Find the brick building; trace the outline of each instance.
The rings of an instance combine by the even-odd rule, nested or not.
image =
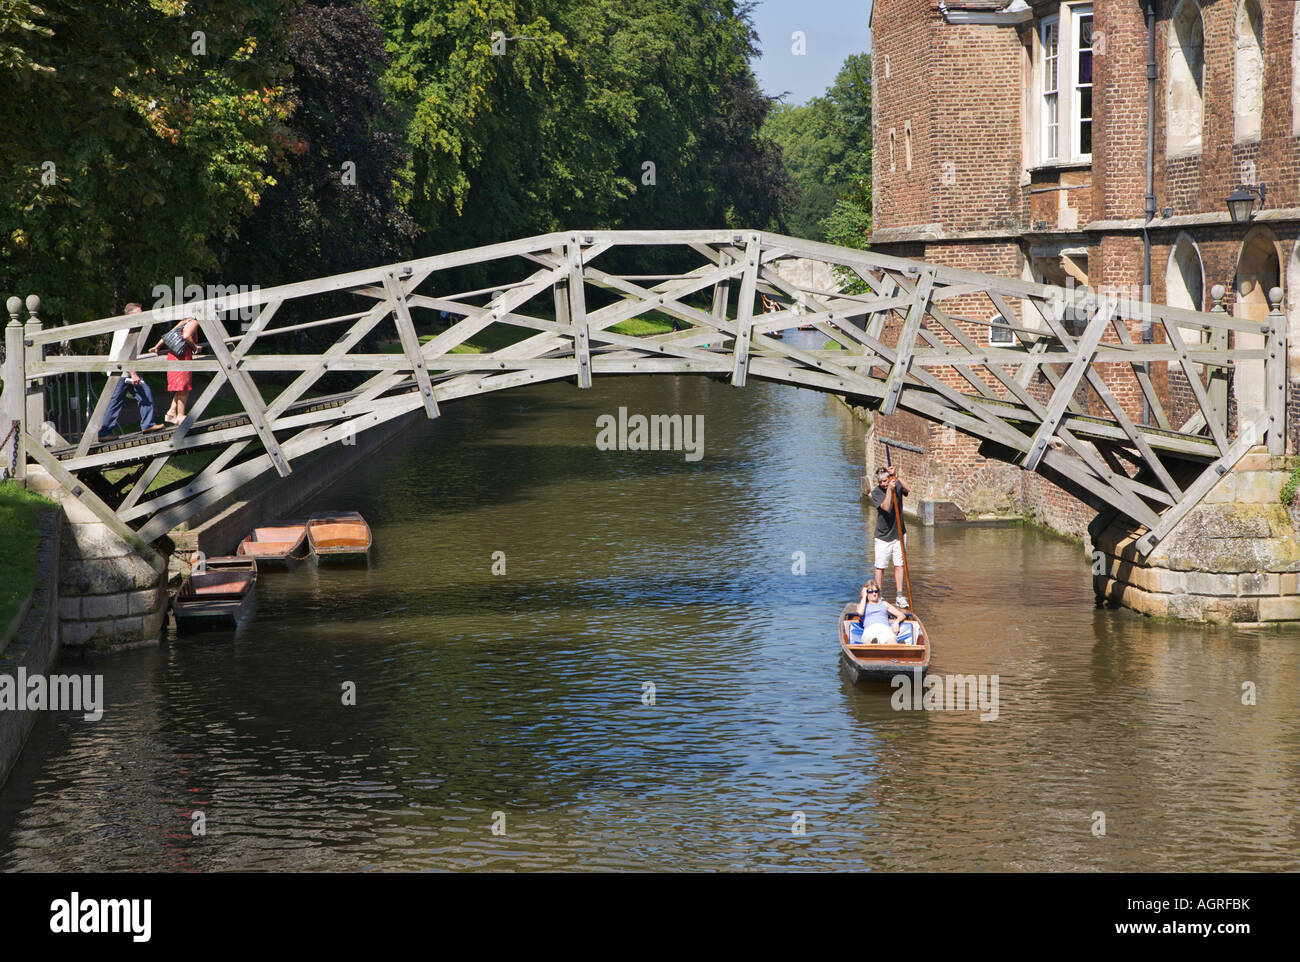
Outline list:
[[[1289,0],[1028,0],[875,0],[871,11],[874,131],[872,247],[881,252],[1053,284],[1078,283],[1139,298],[1148,279],[1153,302],[1211,310],[1211,288],[1222,284],[1228,312],[1260,319],[1268,314],[1267,290],[1283,288],[1293,378],[1300,376],[1300,2]],[[1064,531],[1080,535],[1094,513],[1043,478],[979,457],[976,441],[905,414],[877,420],[875,433],[922,444],[928,455],[903,462],[929,498],[951,501],[968,513],[1028,514]],[[1257,372],[1243,369],[1232,386],[1233,418],[1262,404],[1262,361]],[[1241,184],[1264,186],[1264,199],[1248,222],[1232,223],[1225,200]],[[1289,386],[1293,448],[1300,409],[1300,381]],[[1157,380],[1171,413],[1179,404],[1179,385]],[[1134,417],[1145,417],[1139,396],[1124,397]],[[1012,337],[985,327],[984,338]]]

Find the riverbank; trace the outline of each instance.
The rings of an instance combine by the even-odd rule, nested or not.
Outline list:
[[[25,497],[15,497],[12,492],[0,492],[5,508],[0,510],[2,515],[27,514],[29,509],[35,511],[31,526],[33,534],[30,557],[24,556],[22,573],[29,576],[30,587],[20,600],[11,633],[0,637],[0,675],[16,677],[21,670],[29,677],[48,674],[61,652],[58,601],[60,546],[64,517],[56,505],[23,490]],[[0,788],[4,784],[37,720],[37,711],[12,710],[7,706],[0,710]],[[16,539],[8,527],[0,527],[6,543],[17,543],[28,534],[24,517],[21,537]],[[4,572],[7,592],[11,574],[19,574],[18,568],[7,563],[0,570]],[[16,513],[10,509],[15,503],[21,507]]]
[[[0,482],[0,652],[10,634],[16,631],[37,580],[37,556],[41,516],[55,508],[54,503],[32,492],[15,481]]]

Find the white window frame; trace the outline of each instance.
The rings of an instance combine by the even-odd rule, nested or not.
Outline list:
[[[1042,20],[1039,30],[1040,48],[1042,52],[1040,71],[1040,94],[1039,101],[1040,123],[1040,159],[1044,162],[1057,161],[1060,157],[1061,75],[1060,69],[1061,37],[1059,16],[1053,15]],[[1049,52],[1048,42],[1049,30],[1053,31],[1056,41],[1054,52]],[[1050,146],[1052,126],[1056,128],[1056,148]],[[1055,77],[1049,81],[1049,63],[1055,67]]]
[[[1082,98],[1080,93],[1086,86],[1090,93],[1092,89],[1091,78],[1085,86],[1079,75],[1079,59],[1082,51],[1081,42],[1082,21],[1086,18],[1092,20],[1093,9],[1091,4],[1070,7],[1071,33],[1071,41],[1069,65],[1071,101],[1069,114],[1071,147],[1072,157],[1081,161],[1085,159],[1091,161],[1091,143],[1088,152],[1083,152],[1081,143],[1082,117]],[[1091,40],[1087,49],[1090,54],[1094,53]],[[1089,124],[1091,129],[1092,119],[1090,115]]]
[[[1061,4],[1058,13],[1042,18],[1038,23],[1037,40],[1039,60],[1036,78],[1038,93],[1036,98],[1038,161],[1039,165],[1091,163],[1091,151],[1086,153],[1081,150],[1082,102],[1080,91],[1085,87],[1092,89],[1092,82],[1081,84],[1079,68],[1080,39],[1082,20],[1093,15],[1092,3]],[[1054,30],[1056,41],[1054,56],[1049,56],[1048,38]],[[1049,78],[1049,64],[1055,62],[1055,82]],[[1056,150],[1051,148],[1051,137],[1053,125],[1056,133]]]

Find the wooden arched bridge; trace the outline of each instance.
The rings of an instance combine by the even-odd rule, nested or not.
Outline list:
[[[132,541],[152,542],[265,471],[290,474],[295,458],[417,409],[434,418],[452,400],[549,380],[572,379],[582,389],[609,375],[692,374],[724,378],[740,388],[753,378],[839,394],[884,412],[909,411],[981,439],[984,453],[1046,474],[1100,510],[1112,509],[1148,529],[1138,546],[1147,554],[1251,445],[1265,442],[1279,454],[1284,440],[1285,325],[1276,309],[1265,323],[1108,296],[1085,288],[1059,288],[749,230],[557,232],[264,290],[238,291],[127,315],[47,328],[34,316],[21,326],[14,298],[6,338],[3,465],[40,464],[106,522]],[[80,437],[65,437],[46,419],[44,381],[182,368],[209,376],[182,424],[98,442],[106,391]],[[142,353],[169,327],[184,317],[198,317],[205,351],[186,363]],[[1264,382],[1264,405],[1244,418],[1230,417],[1229,381],[1249,375]],[[179,481],[157,484],[169,459],[210,451],[210,460]],[[671,332],[639,337],[617,325],[650,312],[673,319]],[[837,283],[817,286],[784,268],[793,258],[833,267]],[[472,354],[456,350],[494,325],[518,336],[497,349]],[[795,325],[811,325],[827,339],[824,349],[797,348],[779,335]],[[238,411],[210,417],[206,410],[223,391],[238,397]],[[130,331],[118,358],[106,354],[110,334]],[[467,275],[497,281],[474,290],[458,290]],[[763,312],[762,293],[776,299],[778,309]]]

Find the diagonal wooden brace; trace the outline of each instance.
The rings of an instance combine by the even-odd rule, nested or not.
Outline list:
[[[885,382],[885,396],[879,411],[885,415],[892,415],[896,410],[910,364],[918,332],[928,308],[930,295],[936,276],[934,269],[924,271],[915,289],[913,301],[899,336],[894,363]]]
[[[1042,421],[1033,438],[1030,450],[1022,464],[1028,471],[1036,469],[1071,400],[1076,389],[1091,366],[1093,355],[1105,330],[1110,324],[1114,305],[1102,309],[1094,316],[1076,346],[1076,357],[1055,387]]]
[[[238,367],[225,343],[226,332],[223,325],[217,320],[203,316],[199,321],[207,341],[219,365],[243,405],[255,432],[270,456],[271,463],[282,477],[291,473],[291,468],[266,419],[266,406],[259,391],[246,371]]]
[[[406,294],[395,274],[390,271],[385,274],[383,280],[391,305],[402,348],[412,366],[413,375],[421,395],[428,419],[437,418],[440,413],[428,372],[406,299]]]

